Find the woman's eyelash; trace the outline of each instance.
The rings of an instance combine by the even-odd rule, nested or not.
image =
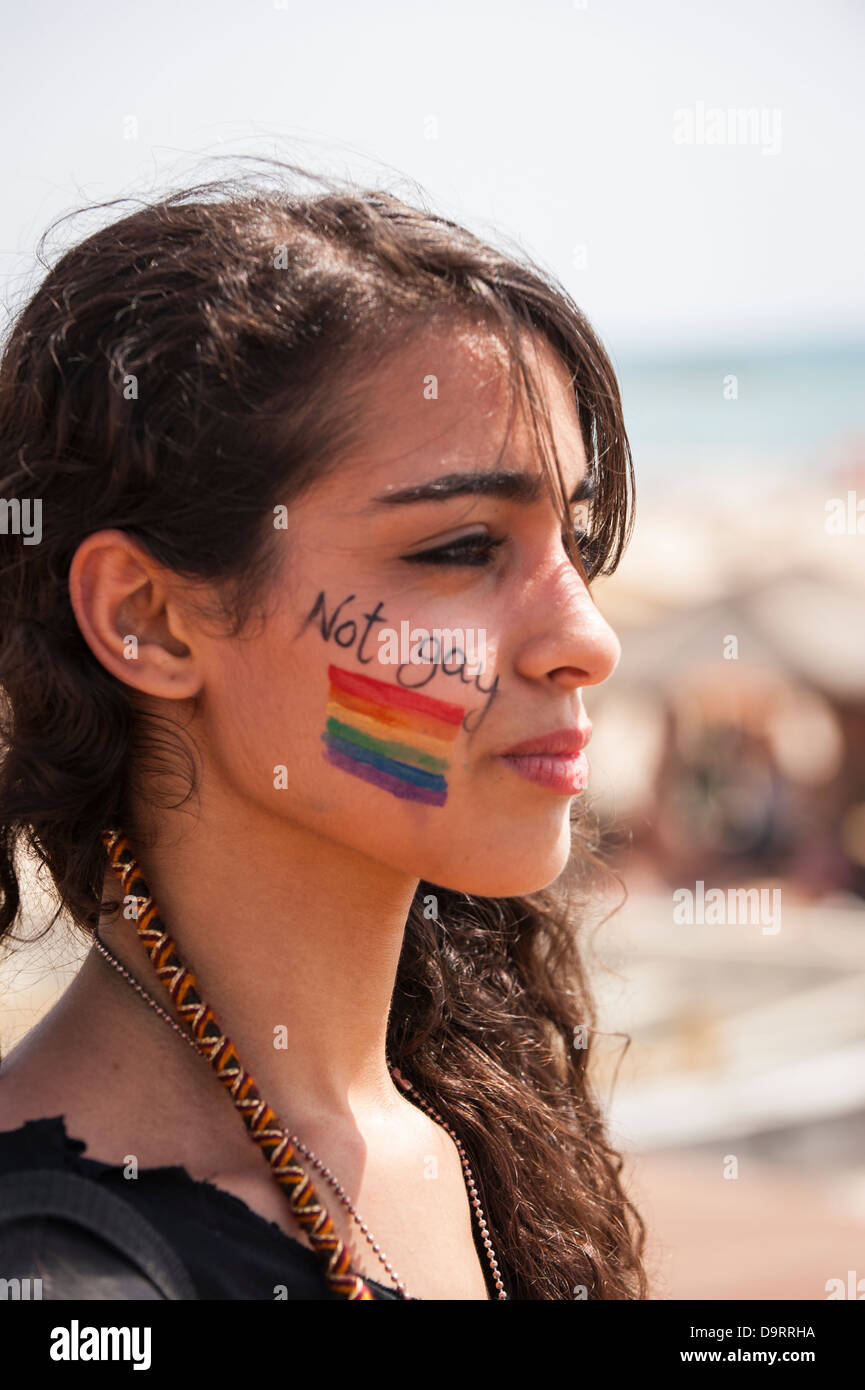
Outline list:
[[[465,537],[441,547],[431,550],[414,553],[401,557],[408,562],[448,565],[483,565],[488,563],[497,548],[504,544],[506,538],[493,538],[483,533]]]
[[[490,563],[496,550],[505,543],[506,537],[494,538],[483,533],[465,537],[436,549],[408,554],[400,558],[408,562],[438,565],[467,565],[482,566]],[[582,544],[587,537],[587,529],[575,521],[572,533],[578,544]]]

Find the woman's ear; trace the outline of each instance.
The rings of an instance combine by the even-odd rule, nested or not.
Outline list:
[[[84,640],[104,668],[123,682],[147,694],[170,699],[191,698],[200,691],[202,681],[190,640],[193,630],[184,615],[179,586],[170,584],[171,574],[151,558],[141,544],[121,530],[109,529],[90,534],[78,547],[71,563],[68,582],[71,604]]]

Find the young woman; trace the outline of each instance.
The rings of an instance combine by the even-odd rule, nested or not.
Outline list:
[[[588,725],[580,693],[610,677],[621,649],[590,596],[591,579],[616,567],[631,525],[632,468],[615,375],[601,343],[565,291],[536,268],[389,194],[327,185],[291,192],[288,166],[281,184],[239,180],[185,189],[100,230],[63,255],[15,322],[0,369],[0,483],[10,519],[40,517],[40,535],[10,525],[2,538],[0,682],[5,693],[0,930],[11,932],[20,911],[15,849],[28,845],[49,870],[63,911],[94,944],[72,986],[0,1067],[0,1190],[28,1169],[74,1176],[87,1208],[71,1252],[56,1197],[6,1231],[5,1273],[14,1253],[50,1272],[43,1297],[75,1296],[115,1277],[131,1297],[161,1296],[123,1240],[99,1244],[103,1215],[122,1210],[177,1272],[184,1298],[645,1299],[642,1221],[630,1203],[587,1074],[594,1016],[582,969],[578,925],[597,863],[584,802]]]

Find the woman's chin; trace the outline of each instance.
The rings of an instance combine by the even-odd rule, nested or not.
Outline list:
[[[421,874],[423,878],[455,891],[478,897],[502,898],[529,895],[548,887],[562,874],[570,858],[571,843],[569,834],[565,839],[543,846],[543,852],[527,853],[525,843],[509,854],[498,850],[484,857],[464,856],[460,863],[452,866],[442,865],[436,875]]]

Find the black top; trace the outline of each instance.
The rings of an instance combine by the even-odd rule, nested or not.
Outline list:
[[[195,1180],[182,1165],[140,1169],[136,1180],[124,1178],[122,1166],[84,1157],[86,1142],[68,1137],[63,1116],[26,1121],[18,1130],[0,1132],[0,1175],[36,1169],[62,1169],[80,1176],[116,1194],[137,1209],[164,1238],[181,1259],[199,1299],[288,1300],[332,1299],[315,1253],[250,1208],[243,1200],[205,1180]],[[402,1299],[394,1288],[364,1277],[376,1299]],[[496,1297],[485,1261],[484,1271],[491,1298]]]

